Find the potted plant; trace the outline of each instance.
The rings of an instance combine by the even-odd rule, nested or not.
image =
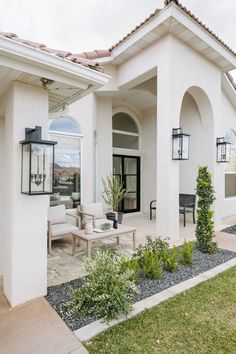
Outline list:
[[[123,213],[119,211],[118,211],[120,203],[124,198],[126,195],[128,191],[124,188],[123,187],[123,183],[120,183],[118,179],[114,176],[111,174],[102,179],[104,191],[103,190],[102,196],[104,200],[108,207],[111,211],[110,213],[107,213],[107,218],[113,220],[117,220],[120,224],[122,223]]]

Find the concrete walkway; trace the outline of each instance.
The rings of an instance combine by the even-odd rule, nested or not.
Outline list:
[[[2,290],[0,285],[0,353],[3,354],[88,354],[87,350],[82,345],[80,342],[51,307],[43,298],[16,308],[11,309],[8,305],[2,294]]]

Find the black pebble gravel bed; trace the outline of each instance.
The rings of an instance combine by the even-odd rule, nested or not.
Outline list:
[[[174,285],[196,276],[219,265],[228,261],[236,256],[236,253],[221,249],[217,254],[213,255],[205,254],[195,249],[192,266],[187,267],[180,264],[178,270],[172,273],[165,271],[161,280],[153,280],[142,277],[139,278],[139,294],[136,295],[134,302],[139,301],[164,290]],[[79,320],[78,315],[67,316],[63,304],[69,300],[71,288],[80,287],[86,280],[86,276],[69,282],[54,286],[48,287],[48,293],[46,297],[47,300],[65,322],[72,331],[80,328],[98,319],[96,316],[89,316]]]

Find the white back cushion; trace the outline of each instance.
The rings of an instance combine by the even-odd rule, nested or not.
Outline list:
[[[81,204],[81,211],[85,213],[87,213],[95,216],[96,219],[103,218],[104,216],[103,212],[103,208],[102,203],[90,203],[86,204]],[[85,215],[84,217],[84,221],[85,220],[91,219],[91,217]]]
[[[65,223],[67,221],[66,218],[66,212],[65,205],[63,204],[57,206],[51,207],[48,208],[48,221],[50,221],[52,223]]]

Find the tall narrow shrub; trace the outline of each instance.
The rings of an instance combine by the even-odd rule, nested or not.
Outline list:
[[[197,222],[196,231],[197,245],[200,250],[205,253],[215,253],[217,250],[217,244],[213,241],[214,233],[213,212],[211,209],[213,203],[215,199],[215,195],[214,188],[212,184],[212,176],[209,172],[207,166],[200,166],[198,172],[196,192],[198,198],[197,207]]]

